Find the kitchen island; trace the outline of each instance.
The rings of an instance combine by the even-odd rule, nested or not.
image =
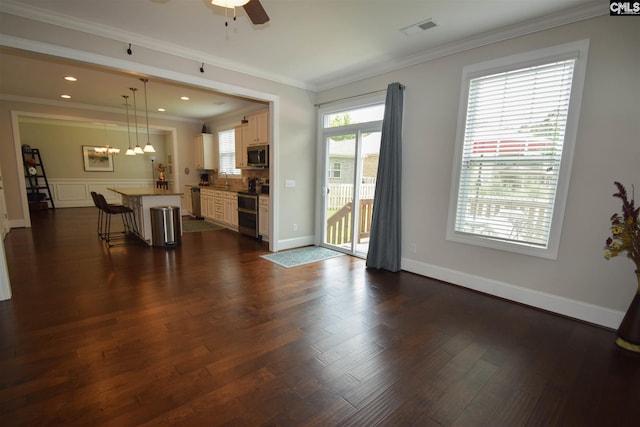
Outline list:
[[[133,210],[138,227],[138,236],[148,244],[153,245],[150,208],[155,207],[168,207],[168,206],[180,208],[181,204],[181,197],[183,193],[170,190],[158,189],[151,187],[123,187],[121,188],[109,188],[107,189],[121,195],[122,199],[122,204]]]

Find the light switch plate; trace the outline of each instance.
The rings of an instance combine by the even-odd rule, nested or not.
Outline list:
[[[285,180],[285,187],[288,188],[292,188],[296,187],[296,181],[294,180]]]

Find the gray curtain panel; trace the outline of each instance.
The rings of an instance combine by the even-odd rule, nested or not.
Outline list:
[[[373,208],[369,247],[366,263],[367,268],[385,269],[396,273],[401,267],[401,153],[404,88],[400,83],[388,84],[381,137],[380,153]]]

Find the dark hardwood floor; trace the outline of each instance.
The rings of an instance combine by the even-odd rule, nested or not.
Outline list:
[[[96,208],[78,208],[34,213],[32,229],[12,229],[5,243],[14,299],[0,303],[0,418],[5,426],[211,426],[302,425],[535,426],[636,426],[640,417],[640,357],[616,347],[614,332],[518,305],[412,274],[366,270],[362,260],[346,256],[288,270],[258,257],[267,251],[267,244],[225,230],[183,234],[183,245],[175,250],[134,245],[107,249],[96,236]]]

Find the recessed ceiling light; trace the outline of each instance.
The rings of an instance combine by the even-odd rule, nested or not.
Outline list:
[[[60,95],[61,98],[66,99],[71,99],[71,96],[66,94],[62,94],[64,95]]]
[[[182,100],[188,101],[190,98],[186,96],[183,96],[179,98]]]
[[[73,82],[77,81],[77,78],[72,76],[65,76],[64,79],[68,81]]]
[[[165,112],[166,110],[163,108],[158,108],[157,111],[161,112]]]

